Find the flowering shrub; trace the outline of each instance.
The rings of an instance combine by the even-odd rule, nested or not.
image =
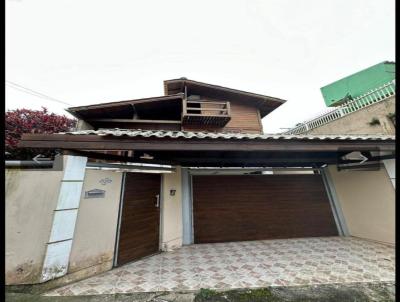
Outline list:
[[[59,115],[49,112],[44,106],[41,110],[19,109],[7,111],[5,115],[5,144],[6,158],[24,160],[31,159],[40,153],[46,157],[53,157],[55,154],[55,150],[47,149],[38,149],[18,148],[18,144],[23,133],[28,133],[49,134],[72,130],[76,124],[76,120],[68,118],[64,115]]]

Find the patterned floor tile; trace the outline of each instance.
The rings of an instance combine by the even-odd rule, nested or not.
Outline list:
[[[269,286],[302,285],[310,284],[383,281],[393,281],[395,277],[395,248],[390,246],[350,237],[323,237],[321,238],[303,238],[284,240],[271,240],[225,243],[192,245],[183,247],[174,251],[163,253],[134,262],[102,274],[50,291],[45,295],[52,296],[92,295],[98,294],[186,290],[197,290],[201,288],[226,289],[241,288],[253,288]]]

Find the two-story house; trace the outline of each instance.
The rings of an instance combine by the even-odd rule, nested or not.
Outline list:
[[[62,276],[70,272],[71,262],[70,257],[77,257],[76,246],[84,240],[87,247],[84,251],[86,262],[106,253],[99,247],[107,245],[108,259],[112,263],[108,269],[166,250],[190,244],[305,237],[349,235],[353,230],[347,228],[344,215],[334,192],[333,183],[337,174],[335,164],[345,169],[348,164],[358,165],[361,160],[353,159],[342,160],[342,156],[352,152],[361,152],[369,160],[361,165],[379,166],[382,158],[369,154],[377,149],[389,152],[394,152],[394,136],[306,136],[264,134],[261,120],[285,102],[281,99],[181,78],[164,82],[164,96],[75,107],[67,110],[79,119],[78,129],[72,132],[46,135],[25,134],[20,147],[58,148],[64,151],[64,166],[55,215],[51,226],[53,237],[47,242],[42,271],[42,281]],[[108,183],[106,177],[87,185],[87,176],[95,177],[96,171],[87,172],[88,160],[96,160],[100,168],[117,170],[119,176],[120,194],[103,206],[99,199],[85,197],[91,194],[106,198],[110,192],[98,182]],[[377,169],[369,172],[374,179],[381,178],[384,186],[391,183],[385,174]],[[73,233],[76,222],[86,230]],[[375,228],[375,224],[368,220],[367,227]],[[373,198],[362,203],[367,208]],[[90,217],[83,222],[83,211]],[[272,170],[272,174],[263,174],[265,170]],[[102,206],[110,210],[98,212]],[[391,240],[391,234],[381,241]],[[328,167],[335,175],[329,176]],[[102,237],[96,232],[104,232]]]
[[[107,103],[69,108],[69,112],[80,120],[78,130],[85,129],[115,128],[148,130],[199,131],[263,134],[261,119],[286,101],[276,98],[194,81],[181,78],[176,80],[169,80],[164,82],[164,88],[165,96],[135,100]]]

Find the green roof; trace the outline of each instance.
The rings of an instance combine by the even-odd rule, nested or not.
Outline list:
[[[395,62],[384,61],[380,63],[341,79],[321,88],[321,91],[326,105],[330,107],[339,105],[349,99],[353,99],[358,97],[395,79]]]

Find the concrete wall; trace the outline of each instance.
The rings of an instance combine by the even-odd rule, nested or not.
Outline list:
[[[122,173],[102,170],[87,170],[86,171],[75,230],[68,271],[68,273],[73,273],[96,266],[96,272],[111,269],[113,259],[117,227],[119,206],[121,189]],[[85,190],[100,189],[105,191],[105,198],[85,198]]]
[[[395,128],[393,124],[387,116],[390,113],[395,113],[395,96],[394,96],[386,100],[375,104],[355,112],[307,132],[307,134],[376,134],[395,135]],[[380,121],[380,125],[371,125],[367,124],[374,118],[376,118]]]
[[[161,243],[162,250],[171,250],[182,246],[183,225],[182,218],[182,189],[181,168],[177,167],[175,173],[167,173],[163,174],[162,183],[162,201],[161,236]],[[170,196],[170,190],[172,189],[176,190],[175,196]]]
[[[328,169],[333,182],[338,200],[345,218],[348,230],[351,236],[382,242],[393,244],[395,243],[395,191],[386,170],[382,168],[376,171],[337,171],[336,166],[330,166]]]
[[[56,206],[63,171],[35,171],[12,169],[6,169],[6,190],[5,194],[6,230],[5,235],[6,243],[5,247],[6,251],[6,284],[30,284],[40,282],[42,267],[46,250],[46,246],[50,236],[54,210]]]
[[[36,171],[9,169],[6,173],[6,284],[31,284],[40,283],[43,263],[52,226],[53,217],[59,194],[63,171]],[[117,230],[122,178],[123,174],[111,171],[86,169],[74,233],[72,247],[68,265],[67,275],[50,281],[58,285],[87,277],[112,268]],[[161,246],[163,250],[170,250],[182,246],[182,187],[181,170],[178,166],[176,172],[163,174],[161,198]],[[106,191],[104,198],[85,198],[85,190],[100,189]],[[175,196],[170,195],[170,189],[176,190]]]
[[[63,171],[51,171],[6,169],[6,285],[40,283],[43,264],[52,226],[54,211],[57,203]],[[67,275],[55,281],[60,284],[89,276],[112,268],[112,264],[117,226],[122,176],[122,173],[100,170],[90,170],[86,169],[83,187],[74,234]],[[85,191],[98,188],[106,191],[105,198],[98,198],[84,199]]]

